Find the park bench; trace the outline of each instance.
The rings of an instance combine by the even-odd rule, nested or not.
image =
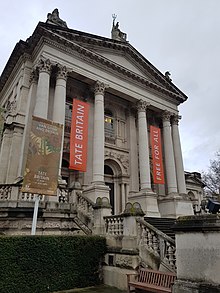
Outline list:
[[[127,285],[128,291],[126,292],[130,293],[131,292],[131,288],[142,289],[143,291],[150,292],[157,292],[161,293],[172,292],[172,286],[176,278],[176,274],[175,273],[156,271],[150,269],[144,268],[140,268],[138,274],[135,275],[135,281],[131,280],[130,276],[135,274],[127,274]]]

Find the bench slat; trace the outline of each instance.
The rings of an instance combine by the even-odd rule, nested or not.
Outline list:
[[[132,287],[142,289],[149,292],[157,292],[162,293],[171,292],[171,288],[176,278],[176,274],[174,273],[156,271],[144,268],[139,270],[137,281],[130,281],[130,279],[128,276],[128,292],[130,292],[130,287]]]

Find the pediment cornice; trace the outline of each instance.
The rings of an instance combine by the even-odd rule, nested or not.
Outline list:
[[[0,79],[0,90],[2,89],[7,79],[14,67],[20,56],[25,53],[31,54],[43,37],[45,42],[52,42],[58,44],[57,46],[61,46],[63,50],[69,50],[77,52],[84,59],[92,60],[92,62],[100,66],[108,68],[123,76],[123,77],[148,88],[166,95],[180,103],[184,102],[187,98],[177,87],[165,78],[159,70],[158,70],[134,48],[127,42],[122,42],[73,30],[66,28],[62,28],[52,25],[43,23],[39,23],[31,37],[26,42],[22,41],[19,42],[12,53]],[[136,62],[158,82],[153,82],[104,57],[96,52],[88,48],[92,46],[114,50],[124,55],[126,54]]]

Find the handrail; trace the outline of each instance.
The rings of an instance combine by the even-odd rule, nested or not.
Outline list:
[[[93,221],[94,217],[94,211],[95,203],[94,203],[89,199],[81,194],[80,192],[76,192],[76,210],[81,213],[84,217],[86,217],[91,221]]]
[[[142,219],[138,218],[136,220],[138,224],[138,237],[137,241],[139,246],[145,247],[152,252],[155,256],[160,258],[160,263],[164,265],[167,268],[172,271],[176,271],[176,260],[175,253],[176,249],[175,245],[175,241],[170,237]]]
[[[90,199],[85,196],[80,192],[76,192],[76,195],[79,199],[79,197],[83,198],[86,202],[94,208],[95,207],[95,203]]]
[[[149,228],[149,229],[153,231],[158,235],[165,239],[166,240],[170,242],[174,245],[175,245],[175,240],[173,239],[169,236],[156,228],[149,223],[144,220],[140,218],[136,218],[136,220],[137,222],[142,224]]]

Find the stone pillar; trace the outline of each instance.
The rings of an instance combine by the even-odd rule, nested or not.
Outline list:
[[[13,183],[17,177],[19,163],[19,159],[21,154],[21,149],[23,134],[23,128],[19,127],[14,127],[11,144],[9,158],[8,163],[8,167],[7,174],[6,183]]]
[[[151,186],[150,168],[149,151],[148,132],[146,112],[147,108],[150,104],[145,101],[141,100],[137,103],[138,115],[138,128],[139,146],[138,144],[139,150],[139,165],[141,190],[139,192],[129,196],[128,201],[132,203],[137,202],[140,204],[143,211],[147,216],[160,217],[159,208],[158,210],[157,194],[152,191]]]
[[[183,162],[181,146],[180,138],[179,133],[178,122],[181,117],[177,115],[174,115],[172,121],[172,135],[174,152],[175,166],[176,168],[177,184],[179,194],[186,194],[186,186],[185,179]]]
[[[135,193],[139,191],[139,185],[138,158],[138,154],[137,135],[137,130],[135,120],[135,115],[134,110],[130,110],[128,114],[129,116],[129,138],[130,152],[129,156],[130,162],[129,166],[130,168],[130,192],[131,194]]]
[[[168,194],[177,194],[177,185],[176,174],[174,156],[173,145],[171,133],[171,128],[170,119],[172,114],[168,111],[164,111],[162,116],[163,120],[163,139],[164,145],[165,165],[166,175],[168,191]]]
[[[102,185],[104,184],[104,143],[105,139],[104,128],[104,93],[106,86],[105,84],[99,81],[97,81],[95,85],[95,95],[94,116],[94,127],[93,148],[93,181],[95,184]]]
[[[39,78],[38,82],[36,98],[36,102],[34,111],[34,115],[42,118],[47,119],[48,110],[49,94],[50,79],[51,63],[49,59],[45,60],[41,59],[39,63]]]
[[[30,86],[29,90],[25,116],[25,125],[22,142],[20,159],[19,163],[18,174],[17,173],[18,178],[23,176],[24,172],[24,170],[27,158],[28,148],[29,137],[31,126],[32,116],[34,109],[37,85],[38,75],[36,70],[33,70],[30,77]]]
[[[93,145],[93,169],[92,184],[83,190],[83,195],[87,197],[94,202],[96,202],[97,198],[107,198],[109,203],[109,187],[105,185],[104,180],[104,143],[105,139],[104,126],[104,92],[107,86],[103,82],[97,81],[95,85],[95,91],[94,89],[95,94],[94,111],[94,122]]]
[[[61,66],[59,65],[56,79],[56,83],[54,96],[53,113],[53,121],[55,122],[63,125],[62,141],[60,154],[61,153],[59,168],[59,175],[61,176],[62,159],[63,149],[64,134],[65,116],[65,112],[66,92],[66,86],[67,74],[67,70],[65,66]]]
[[[12,137],[12,133],[14,132],[8,128],[7,127],[3,133],[3,137],[2,140],[0,156],[0,182],[1,184],[6,183],[7,170],[9,159],[10,149]]]
[[[121,183],[121,212],[123,212],[125,208],[126,202],[125,186],[125,184],[123,183]]]
[[[140,174],[140,178],[141,190],[144,190],[152,192],[151,185],[150,169],[149,154],[148,130],[147,124],[146,111],[147,108],[150,104],[142,100],[140,100],[137,105],[138,111],[138,127],[139,147],[139,160]]]
[[[174,227],[176,238],[176,255],[177,275],[177,279],[174,284],[172,292],[177,293],[200,293],[209,292],[215,293],[220,292],[220,220],[219,215],[209,214],[201,215],[183,217],[178,218]]]

